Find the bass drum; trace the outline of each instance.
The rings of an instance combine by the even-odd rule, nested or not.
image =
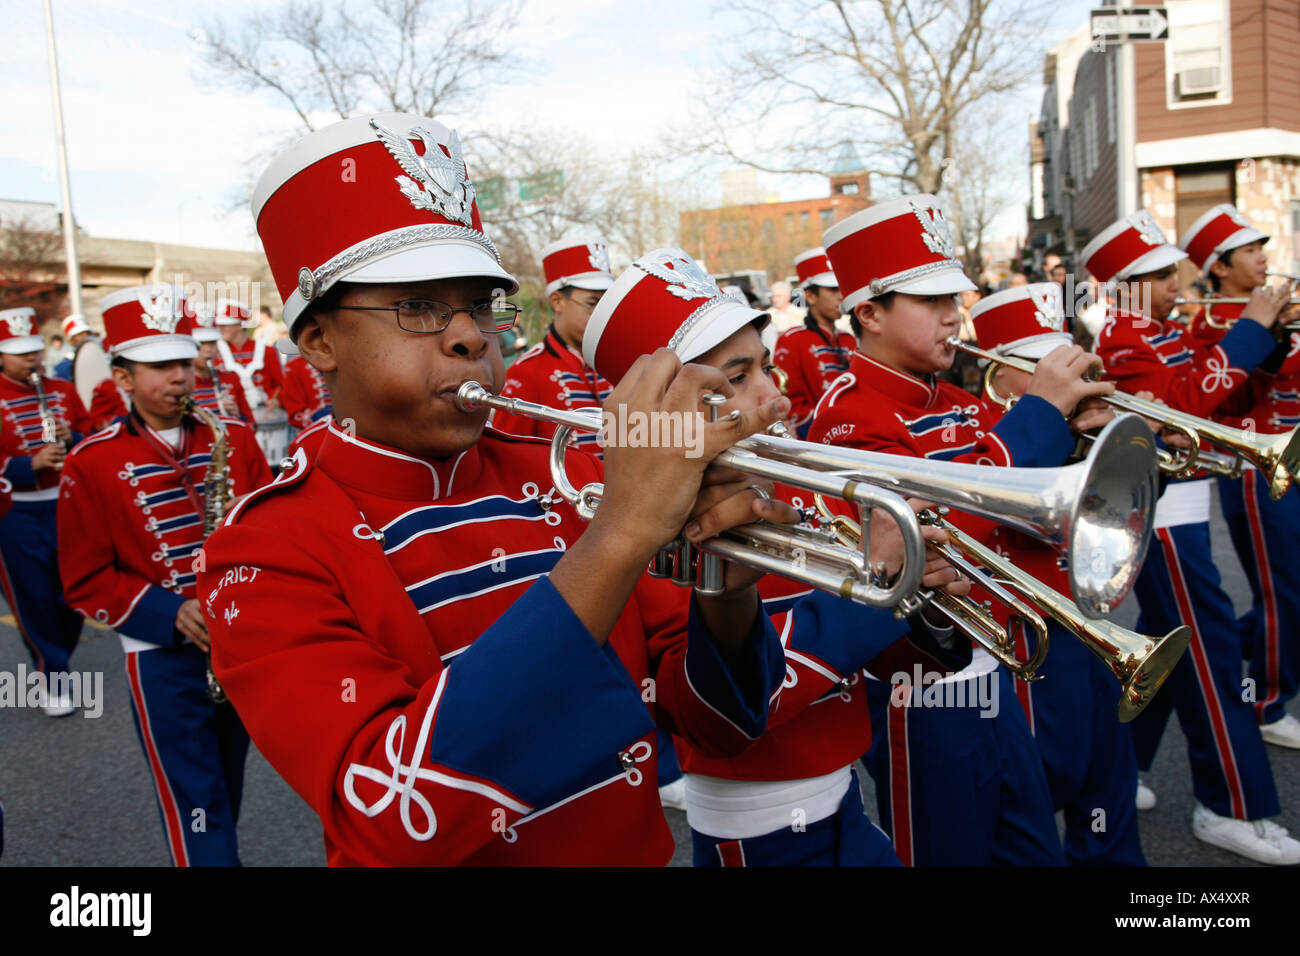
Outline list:
[[[78,345],[73,358],[72,379],[75,388],[85,408],[90,409],[94,391],[97,385],[112,376],[109,356],[98,338],[91,336]]]
[[[287,413],[281,408],[271,408],[262,407],[253,409],[256,423],[256,439],[273,469],[278,468],[280,461],[286,457],[291,439],[291,430]]]

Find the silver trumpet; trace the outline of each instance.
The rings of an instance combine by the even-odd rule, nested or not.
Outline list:
[[[1104,429],[1086,461],[1058,468],[1003,468],[920,459],[811,443],[771,434],[746,437],[714,460],[736,470],[856,504],[864,521],[860,549],[845,548],[834,534],[760,522],[731,530],[698,546],[705,553],[781,575],[871,606],[897,606],[917,591],[924,568],[925,541],[917,518],[902,496],[917,497],[982,516],[1045,542],[1069,559],[1071,592],[1081,612],[1092,620],[1105,617],[1123,601],[1138,573],[1151,535],[1157,484],[1155,446],[1150,430],[1138,416],[1119,416]],[[592,517],[603,489],[596,482],[575,490],[564,475],[565,447],[573,430],[599,431],[601,424],[599,409],[564,411],[490,393],[478,383],[466,382],[457,390],[456,405],[465,412],[490,407],[559,425],[551,447],[551,471],[557,494],[571,503],[585,521]],[[896,581],[885,588],[868,559],[871,510],[878,507],[888,512],[903,533],[905,561]],[[694,581],[686,571],[694,548],[681,541],[676,554],[662,551],[651,571],[672,573],[675,581],[717,587],[721,569],[713,562],[703,562]]]

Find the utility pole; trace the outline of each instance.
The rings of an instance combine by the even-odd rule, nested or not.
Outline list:
[[[51,0],[44,0],[44,5],[58,156],[62,207],[62,217],[69,298],[72,313],[83,313],[81,276],[76,246],[75,225],[72,209],[60,88],[51,4]]]

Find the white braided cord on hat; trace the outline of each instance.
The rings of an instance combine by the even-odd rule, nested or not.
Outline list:
[[[946,259],[936,262],[928,263],[887,276],[874,279],[869,283],[869,290],[873,298],[882,295],[892,287],[907,283],[943,271],[962,271],[962,267],[956,260]]]
[[[500,266],[502,259],[495,245],[484,233],[465,226],[446,224],[423,224],[393,231],[365,241],[334,257],[314,270],[302,269],[299,273],[298,290],[305,300],[310,301],[321,293],[336,276],[380,254],[419,243],[451,239],[469,240],[482,246]]]
[[[707,314],[721,305],[730,302],[748,308],[748,303],[731,294],[724,294],[723,296],[712,298],[692,312],[675,332],[668,342],[668,348],[675,350],[680,343],[690,332]]]

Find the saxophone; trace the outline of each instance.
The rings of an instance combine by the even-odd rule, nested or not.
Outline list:
[[[210,462],[205,473],[204,486],[203,536],[205,540],[223,521],[231,499],[228,459],[228,435],[218,416],[193,400],[192,395],[181,398],[181,406],[183,413],[191,415],[209,427],[213,434]],[[208,697],[215,703],[225,703],[228,699],[212,669],[210,648],[206,653],[206,676]]]

